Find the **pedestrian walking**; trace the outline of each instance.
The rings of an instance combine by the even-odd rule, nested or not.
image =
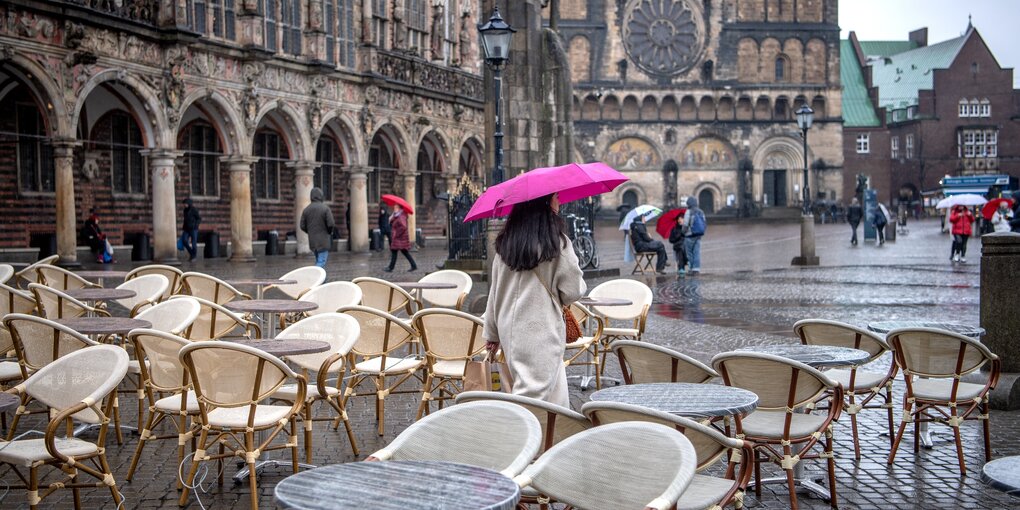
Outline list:
[[[690,273],[695,274],[700,273],[700,250],[701,240],[707,229],[707,224],[704,212],[699,206],[698,200],[693,196],[687,198],[687,210],[683,216],[685,249],[688,263],[690,267]]]
[[[378,227],[383,238],[385,238],[388,243],[391,242],[391,226],[389,218],[390,214],[386,207],[385,203],[380,203],[379,208]],[[380,251],[384,250],[384,245],[380,244],[378,248]]]
[[[314,253],[317,266],[325,269],[327,263],[329,250],[332,239],[332,233],[335,227],[335,223],[331,210],[323,201],[324,195],[320,188],[314,187],[310,193],[311,202],[302,212],[300,223],[300,229],[308,234],[309,249]]]
[[[399,204],[393,204],[394,211],[388,219],[391,228],[390,237],[390,246],[391,256],[389,266],[383,270],[389,273],[393,271],[397,258],[398,252],[402,253],[411,265],[409,272],[413,272],[417,270],[416,264],[409,251],[411,246],[407,224],[407,217],[405,212]]]
[[[567,382],[563,359],[566,343],[566,328],[562,306],[568,306],[584,295],[586,287],[577,257],[566,234],[566,228],[558,213],[559,203],[557,195],[553,194],[514,205],[509,217],[496,241],[483,333],[490,355],[502,349],[513,379],[512,393],[538,399],[569,408]]]
[[[1013,219],[1013,214],[1009,207],[1008,201],[1001,201],[998,208],[992,215],[991,222],[994,232],[1007,232],[1011,231],[1010,220]]]
[[[183,221],[182,232],[179,244],[179,248],[183,247],[189,254],[189,261],[194,261],[197,257],[197,241],[201,216],[190,197],[184,199]]]
[[[888,223],[889,217],[888,211],[883,204],[879,203],[874,212],[874,215],[872,223],[876,230],[878,238],[878,245],[884,245],[885,241],[885,228]]]
[[[663,273],[668,262],[666,250],[662,242],[651,238],[648,233],[642,218],[638,216],[631,223],[630,228],[631,238],[636,252],[656,252],[656,272]]]
[[[856,246],[858,243],[857,229],[863,216],[863,210],[858,200],[855,196],[847,210],[847,220],[852,229],[851,245]]]
[[[683,216],[677,215],[675,224],[671,230],[668,239],[672,246],[677,262],[678,268],[677,272],[679,276],[684,276],[687,264],[686,250],[684,246],[683,221]]]
[[[966,263],[966,252],[968,239],[972,233],[972,224],[974,221],[974,215],[969,209],[962,205],[957,205],[952,208],[950,216],[951,230],[953,241],[951,259],[954,262],[959,262]]]

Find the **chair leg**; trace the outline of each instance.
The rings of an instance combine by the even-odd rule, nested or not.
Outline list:
[[[760,473],[761,462],[764,458],[759,456],[759,453],[756,449],[754,452],[755,459],[754,466],[755,488],[755,494],[757,499],[760,500],[761,498],[761,471]]]
[[[116,482],[114,478],[108,462],[105,453],[100,453],[98,457],[100,465],[104,478],[108,476],[111,481],[109,486],[114,504],[114,508],[119,508],[121,504],[122,500],[119,490],[117,489]]]
[[[983,403],[981,404],[979,409],[982,414],[981,420],[982,420],[984,444],[986,462],[991,461],[992,455],[990,444],[990,425],[989,404],[987,396],[986,396]]]
[[[894,463],[895,457],[907,424],[910,419],[911,409],[912,411],[912,405],[905,400],[903,411],[903,415],[901,418],[901,422],[892,444],[890,453],[887,462],[890,465]]]
[[[130,482],[132,478],[151,429],[153,428],[153,423],[155,416],[155,411],[150,411],[149,415],[147,416],[145,426],[141,429],[138,443],[125,479]],[[178,480],[178,486],[180,483],[179,478]]]
[[[920,450],[921,420],[922,409],[920,405],[919,405],[916,413],[914,413],[914,447],[913,451],[916,456]]]
[[[113,416],[115,435],[118,446],[123,445],[123,437],[120,424],[119,403],[119,399],[115,390],[111,396],[113,400]]]
[[[956,407],[951,407],[950,425],[953,430],[961,476],[966,476],[966,469],[959,423],[956,423],[958,416]]]
[[[299,467],[299,448],[296,439],[296,432],[297,414],[291,416],[290,423],[290,430],[291,436],[295,438],[294,445],[290,448],[292,453],[292,469],[294,474],[298,473]],[[310,456],[311,452],[310,447],[307,452],[308,453],[309,463],[311,463]],[[309,428],[309,432],[312,424],[310,418],[308,422]],[[305,444],[310,445],[310,442]]]
[[[81,510],[81,504],[80,489],[77,485],[79,481],[77,472],[70,478],[70,484],[72,485],[73,503],[73,508],[76,510]]]
[[[36,467],[31,467],[29,476],[28,491],[29,509],[34,510],[38,507],[39,500],[38,499],[38,473]]]
[[[855,413],[850,415],[851,424],[853,441],[854,445],[855,455],[855,459],[859,461],[861,457],[860,452],[860,448],[858,430],[857,414]],[[853,405],[853,401],[851,396],[851,405]]]
[[[313,425],[312,402],[306,402],[304,409],[304,415],[302,421],[304,432],[304,439],[306,463],[312,464],[312,431]]]
[[[145,393],[140,380],[136,389],[137,405],[138,410],[137,421],[136,423],[141,424],[145,416]]]
[[[256,459],[252,458],[247,462],[249,471],[250,503],[250,508],[254,510],[258,509],[257,475],[256,464]],[[250,452],[254,451],[254,432],[249,430],[245,432],[245,451]]]
[[[886,402],[885,406],[887,410],[888,428],[889,432],[890,446],[892,446],[894,441],[895,428],[894,423],[893,400],[892,389],[892,384],[890,381],[886,386]]]
[[[193,458],[191,467],[184,483],[178,503],[181,508],[187,505],[189,493],[189,488],[193,483],[196,475],[200,460],[197,459],[197,454]],[[203,428],[201,432],[199,441],[197,447],[193,450],[197,453],[200,450],[204,452],[205,450],[208,437],[208,431]]]
[[[355,456],[359,455],[359,450],[357,446],[352,427],[348,416],[346,412],[345,408],[340,407],[331,398],[326,401],[338,412],[338,416],[334,421],[333,427],[335,431],[338,427],[340,422],[342,421],[345,427],[352,450]]]
[[[430,410],[430,401],[431,393],[433,389],[431,385],[433,378],[431,373],[426,376],[426,379],[423,385],[423,392],[420,404],[419,405],[415,419],[416,421],[421,419],[424,414],[429,414]]]
[[[829,427],[825,432],[826,441],[824,450],[827,458],[827,465],[829,482],[830,500],[830,506],[833,508],[838,508],[837,501],[835,462],[833,452],[833,437],[832,426],[831,423]]]
[[[592,361],[594,365],[595,378],[596,382],[596,390],[601,390],[601,385],[602,369],[600,363],[599,347],[596,343],[593,347],[594,351]]]

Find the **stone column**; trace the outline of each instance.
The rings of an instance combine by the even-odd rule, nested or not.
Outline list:
[[[311,203],[310,196],[310,192],[313,187],[314,163],[310,161],[294,161],[296,162],[287,163],[286,167],[294,169],[295,183],[294,214],[297,245],[297,255],[306,255],[310,253],[309,243],[307,234],[300,229],[300,220],[303,210]]]
[[[52,142],[55,173],[56,223],[57,251],[60,265],[78,265],[76,253],[77,228],[75,198],[73,170],[74,155],[72,150],[81,143],[68,139],[59,139]]]
[[[416,194],[416,174],[413,172],[399,172],[398,176],[403,180],[404,199],[417,213]],[[409,240],[413,247],[416,240],[416,214],[409,214],[407,217],[407,224]]]
[[[221,158],[221,162],[226,166],[230,174],[231,224],[231,255],[229,260],[233,262],[254,262],[252,241],[251,170],[251,166],[259,159],[251,156],[232,155]]]
[[[142,155],[147,157],[151,173],[152,189],[153,232],[154,260],[164,264],[177,264],[177,233],[176,226],[177,222],[175,188],[175,160],[184,154],[180,151],[158,148],[142,151]]]
[[[981,339],[982,343],[1000,358],[1002,372],[997,387],[990,393],[990,403],[993,409],[1012,410],[1020,409],[1020,343],[1015,342],[1020,330],[1020,316],[1016,312],[1020,303],[1020,296],[1016,289],[1016,283],[1020,277],[1020,234],[1011,231],[981,235],[982,249],[980,264],[980,324],[986,331],[986,335]],[[976,379],[967,381],[983,383],[987,377],[987,365]]]
[[[367,183],[367,174],[371,169],[367,167],[351,167],[349,178],[350,210],[351,209],[349,244],[351,252],[369,252],[369,229]]]

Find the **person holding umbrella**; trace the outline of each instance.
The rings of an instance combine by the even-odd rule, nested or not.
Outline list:
[[[383,195],[382,200],[393,207],[393,212],[389,218],[390,228],[390,246],[391,256],[389,264],[384,270],[386,272],[392,272],[396,262],[398,252],[402,253],[411,265],[409,272],[413,272],[417,270],[417,266],[409,251],[411,247],[407,222],[407,214],[413,214],[413,209],[402,199],[393,195]]]
[[[1013,214],[1010,208],[1011,201],[1006,199],[1002,199],[997,202],[997,208],[992,214],[990,219],[994,232],[1007,232],[1011,231],[1010,220],[1013,219]]]
[[[968,208],[962,205],[955,205],[950,215],[951,231],[953,238],[951,261],[966,263],[966,256],[967,242],[972,232],[972,224],[974,221],[974,216]]]
[[[684,276],[687,263],[686,251],[684,246],[683,217],[686,212],[686,208],[679,208],[670,210],[661,216],[657,222],[656,226],[656,230],[660,235],[671,243],[678,266],[678,276]]]
[[[668,261],[666,249],[661,241],[653,240],[649,235],[642,216],[639,215],[632,220],[630,227],[630,232],[631,238],[634,244],[635,251],[639,253],[644,252],[656,252],[656,272],[664,274]]]

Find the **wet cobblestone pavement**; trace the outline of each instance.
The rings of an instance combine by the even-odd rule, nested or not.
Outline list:
[[[911,223],[911,233],[881,247],[866,244],[851,249],[846,225],[818,225],[819,268],[792,268],[788,264],[799,248],[797,225],[713,225],[703,243],[703,274],[679,279],[673,275],[641,278],[654,289],[655,300],[644,339],[676,349],[706,362],[717,353],[752,345],[793,342],[792,324],[802,318],[828,318],[865,326],[871,321],[897,319],[936,319],[978,324],[980,241],[970,241],[971,263],[952,265],[948,260],[949,237],[940,233],[937,221]],[[884,412],[861,412],[862,460],[854,461],[848,418],[836,425],[837,484],[840,508],[1015,508],[1020,501],[979,482],[984,457],[978,424],[969,422],[962,426],[969,477],[959,476],[948,427],[937,437],[936,447],[913,454],[908,434],[893,466],[886,465],[890,438],[882,436]],[[132,483],[122,482],[138,439],[128,433],[125,446],[116,447],[111,433],[108,450],[111,464],[126,500],[124,508],[175,508],[176,451],[169,442],[152,443]],[[363,457],[388,443],[412,421],[420,393],[392,394],[386,401],[386,434],[382,437],[375,435],[374,402],[366,397],[353,399],[348,408]],[[262,258],[255,264],[231,265],[222,260],[200,261],[183,267],[229,278],[276,275],[311,262],[311,258],[280,257]],[[389,253],[365,255],[333,254],[328,269],[330,281],[364,275],[416,279],[425,273],[383,274]],[[1020,412],[991,412],[993,458],[1020,454]],[[229,478],[235,467],[230,464],[225,485],[217,486],[213,472],[203,482],[208,493],[198,494],[207,509],[248,507],[248,484],[233,485]],[[315,424],[315,464],[355,461],[344,434],[327,429],[322,421]],[[625,276],[631,268],[623,263],[616,230],[601,226],[598,233],[603,266],[619,266]],[[749,508],[788,508],[786,485],[769,485],[758,500],[751,491],[744,503]],[[258,479],[262,507],[273,508],[272,487],[290,473],[288,468],[270,468]],[[107,490],[83,490],[83,508],[112,508]],[[430,269],[444,258],[444,249],[430,247],[415,254],[421,269]],[[42,508],[70,508],[72,491],[63,490],[45,501]],[[27,507],[23,492],[13,491],[0,502],[2,508]],[[125,421],[134,424],[134,399],[127,395],[120,400]],[[829,508],[829,503],[801,493],[801,508]],[[576,410],[592,391],[582,391],[573,384],[570,401]],[[808,472],[818,478],[825,476],[822,462],[809,461]],[[620,375],[615,357],[607,365],[607,376]],[[896,423],[903,386],[896,386]],[[774,466],[763,466],[763,476],[778,474]],[[477,284],[471,294],[484,295],[485,284]],[[13,474],[0,470],[0,480],[13,481]],[[26,426],[40,426],[38,420],[28,420]],[[569,374],[580,373],[581,368],[570,368]],[[193,497],[190,508],[199,508]],[[589,288],[602,280],[590,280]]]

